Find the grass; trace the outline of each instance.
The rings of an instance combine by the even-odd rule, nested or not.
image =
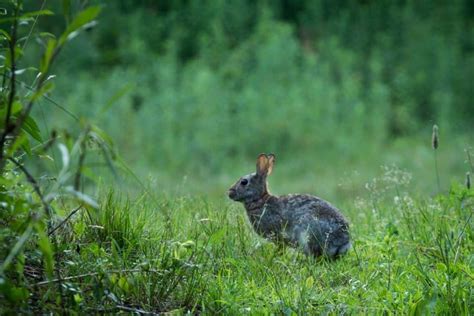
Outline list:
[[[416,198],[403,192],[407,174],[388,169],[376,181],[378,186],[369,185],[369,194],[352,202],[343,212],[350,220],[354,247],[347,256],[335,261],[316,260],[305,256],[292,249],[281,249],[257,236],[251,229],[242,206],[224,199],[193,196],[171,197],[155,197],[145,194],[133,200],[125,199],[114,193],[102,194],[101,209],[94,211],[85,209],[77,213],[71,226],[60,233],[60,261],[64,304],[68,310],[81,313],[122,312],[138,313],[153,312],[220,314],[383,314],[387,313],[406,314],[433,313],[468,315],[474,308],[473,255],[474,251],[472,215],[474,204],[474,192],[455,186],[449,194],[432,198]],[[30,276],[30,285],[39,301],[32,300],[21,309],[39,312],[62,310],[55,297],[57,280],[35,280]]]

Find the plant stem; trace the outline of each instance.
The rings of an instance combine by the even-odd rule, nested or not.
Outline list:
[[[15,123],[11,130],[6,128],[4,132],[0,141],[0,172],[2,171],[5,163],[3,152],[6,139],[8,135],[11,137],[11,147],[15,143],[16,139],[22,128],[31,111],[34,104],[35,99],[33,97],[26,105],[23,110],[17,118]],[[34,91],[39,92],[42,88],[48,77],[48,72],[46,71],[45,73],[41,73],[39,77]],[[50,64],[52,63],[62,48],[58,46],[55,50],[51,58]],[[15,82],[14,77],[11,81]]]
[[[55,283],[61,281],[69,281],[83,278],[88,277],[97,276],[101,274],[125,273],[151,273],[158,274],[163,273],[163,271],[156,269],[142,270],[144,269],[118,269],[114,270],[99,272],[93,272],[77,275],[61,278],[61,280],[57,279],[42,281],[35,284],[37,286],[50,285],[48,284]]]
[[[84,206],[82,205],[80,205],[72,211],[71,212],[64,220],[51,230],[48,232],[48,236],[50,236],[58,229],[62,226],[76,213]]]
[[[440,186],[440,182],[438,166],[437,152],[435,148],[434,151],[434,160],[436,176],[438,191],[438,195],[441,191]]]
[[[17,32],[18,22],[17,18],[18,14],[19,6],[18,3],[15,8],[14,19],[12,26],[11,36],[9,44],[10,58],[10,71],[11,75],[10,80],[10,88],[7,106],[7,113],[6,111],[4,130],[1,136],[0,143],[0,162],[4,162],[4,150],[7,137],[11,130],[10,124],[11,114],[12,109],[16,93],[16,68],[15,51]],[[0,170],[4,168],[0,168]]]

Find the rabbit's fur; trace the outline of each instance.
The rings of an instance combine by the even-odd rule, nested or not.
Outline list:
[[[298,194],[293,194],[282,196],[275,196],[268,193],[266,178],[271,172],[276,158],[273,154],[260,154],[257,159],[257,171],[241,178],[229,189],[228,195],[231,199],[243,203],[250,221],[256,232],[264,237],[277,242],[282,242],[301,249],[305,254],[317,257],[322,255],[333,258],[346,253],[351,246],[348,223],[339,210],[327,202],[315,196]]]

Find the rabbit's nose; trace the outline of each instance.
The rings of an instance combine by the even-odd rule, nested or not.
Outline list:
[[[234,199],[236,195],[236,191],[234,189],[230,189],[229,188],[228,193],[229,198],[233,199],[233,197]]]

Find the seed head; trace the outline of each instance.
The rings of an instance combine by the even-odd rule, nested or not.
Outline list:
[[[470,174],[468,171],[466,174],[466,188],[469,190],[471,187],[471,181]]]
[[[436,150],[438,148],[439,144],[438,127],[436,124],[434,126],[433,124],[432,139],[432,148]]]

